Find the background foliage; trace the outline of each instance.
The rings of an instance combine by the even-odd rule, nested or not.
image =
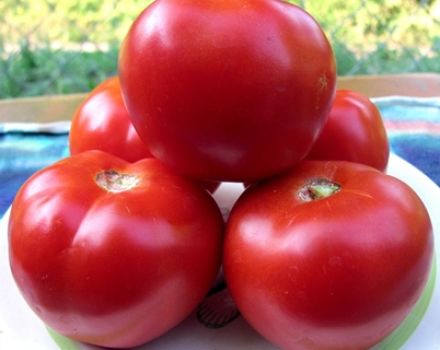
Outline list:
[[[105,78],[116,73],[117,58],[120,43],[133,20],[152,1],[128,0],[1,0],[0,8],[0,98],[88,91]],[[314,16],[324,28],[334,48],[340,75],[371,74],[414,72],[440,72],[440,0],[296,0],[291,2],[302,6]]]

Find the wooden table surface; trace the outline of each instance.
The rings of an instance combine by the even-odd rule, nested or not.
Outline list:
[[[440,74],[426,73],[421,74],[411,74],[368,76],[359,76],[339,77],[337,85],[338,89],[349,89],[357,91],[371,97],[376,97],[393,95],[425,97],[440,97]],[[71,119],[74,112],[77,107],[87,94],[71,94],[69,95],[45,96],[37,97],[0,100],[0,122],[50,122]]]

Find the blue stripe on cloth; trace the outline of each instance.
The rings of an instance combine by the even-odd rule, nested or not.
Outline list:
[[[373,99],[383,115],[384,119],[392,121],[407,121],[430,122],[436,122],[440,124],[440,99],[434,98],[418,99],[402,97],[397,97],[393,98],[385,98]]]

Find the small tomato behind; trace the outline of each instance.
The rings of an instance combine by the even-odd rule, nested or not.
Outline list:
[[[119,77],[115,76],[104,81],[94,89],[76,111],[73,117],[69,137],[70,154],[74,155],[89,150],[100,150],[112,154],[129,162],[135,162],[145,158],[152,158],[153,156],[148,149],[146,145],[140,138],[132,123],[130,116],[125,106],[121,92]],[[220,185],[220,182],[208,181],[199,182],[203,187],[213,194]]]
[[[89,150],[100,150],[111,154],[130,162],[134,162],[146,158],[152,157],[147,147],[140,138],[135,129],[132,123],[128,112],[124,104],[121,92],[119,78],[115,76],[104,81],[91,91],[85,100],[76,111],[72,119],[71,128],[69,138],[69,145],[71,154],[77,154]]]
[[[326,123],[320,135],[308,155],[308,159],[323,160],[342,160],[365,164],[376,168],[382,171],[386,169],[390,153],[389,144],[384,124],[380,112],[374,103],[367,97],[354,91],[348,90],[338,90],[337,92]]]

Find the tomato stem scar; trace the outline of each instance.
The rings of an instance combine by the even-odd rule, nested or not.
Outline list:
[[[309,183],[302,187],[300,189],[298,193],[299,198],[303,201],[309,202],[310,201],[326,198],[333,195],[338,192],[342,187],[338,184],[330,181],[330,180],[323,178],[319,178],[313,179]]]
[[[111,170],[106,170],[97,174],[95,180],[99,187],[109,192],[113,193],[117,193],[127,191],[137,186],[140,180],[136,175],[127,174],[121,173],[113,169],[109,169]]]

